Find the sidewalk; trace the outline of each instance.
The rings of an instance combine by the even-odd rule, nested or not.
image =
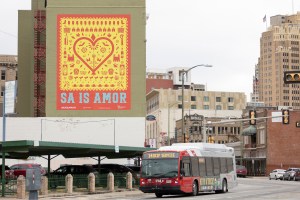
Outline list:
[[[136,189],[129,190],[127,189],[122,189],[112,192],[107,191],[95,192],[97,193],[90,194],[86,192],[75,192],[71,194],[63,193],[54,193],[46,195],[39,195],[38,198],[44,200],[63,199],[75,199],[86,200],[95,199],[99,200],[112,199],[124,199],[124,197],[137,196],[143,194],[140,190]],[[11,196],[8,196],[4,197],[0,197],[0,200],[13,200],[17,199],[16,196],[10,197]],[[27,194],[25,199],[28,199],[28,194]]]
[[[112,192],[104,192],[106,191],[90,194],[86,193],[75,193],[69,194],[65,193],[59,194],[49,195],[43,196],[39,196],[39,198],[44,200],[57,199],[79,199],[86,200],[95,199],[99,200],[112,199],[121,199],[125,197],[136,196],[138,196],[142,194],[142,193],[140,190],[136,189],[129,190],[125,189],[123,190],[119,190]]]

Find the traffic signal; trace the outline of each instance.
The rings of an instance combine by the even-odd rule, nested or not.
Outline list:
[[[285,124],[289,124],[289,110],[282,110],[282,123]]]
[[[249,113],[249,119],[250,117],[249,124],[252,125],[256,125],[256,111],[254,110],[250,110]]]
[[[285,71],[284,74],[284,83],[287,84],[300,83],[300,71]]]

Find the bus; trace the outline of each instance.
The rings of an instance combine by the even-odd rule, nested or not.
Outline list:
[[[140,190],[145,193],[155,193],[156,197],[161,197],[164,195],[189,194],[196,196],[200,192],[205,192],[226,193],[230,189],[237,186],[237,180],[234,149],[223,144],[201,143],[175,143],[170,146],[165,146],[158,149],[144,152],[142,158],[140,181]]]

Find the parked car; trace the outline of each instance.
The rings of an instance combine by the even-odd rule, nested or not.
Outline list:
[[[281,169],[275,169],[271,172],[270,172],[269,176],[269,180],[273,179],[277,180],[278,179],[282,179],[283,175],[286,171],[287,170]]]
[[[297,171],[296,169],[293,180],[296,181],[300,180],[300,169],[298,169]]]
[[[115,185],[121,186],[125,186],[126,184],[126,176],[129,171],[132,175],[133,181],[133,185],[139,183],[139,179],[136,173],[131,169],[123,165],[117,164],[108,164],[104,163],[106,164],[100,164],[100,171],[98,164],[92,165],[94,169],[96,169],[100,174],[102,176],[106,177],[109,172],[111,172],[114,174],[115,178]]]
[[[88,165],[65,165],[60,167],[52,172],[45,174],[48,178],[50,188],[55,188],[58,186],[65,186],[65,177],[69,174],[73,176],[73,185],[79,187],[87,187],[88,181],[88,175],[92,172],[95,176],[96,179],[99,175],[99,174],[92,166]]]
[[[236,165],[236,172],[238,177],[246,177],[247,173],[247,168],[245,166],[241,165]]]
[[[294,178],[295,172],[300,168],[289,168],[289,170],[288,168],[284,174],[283,173],[282,180],[293,180]]]
[[[15,164],[10,167],[14,172],[14,174],[16,177],[20,177],[18,176],[23,175],[25,178],[26,176],[26,170],[32,168],[36,168],[40,169],[41,173],[41,175],[45,175],[46,173],[45,169],[39,164],[31,163],[24,163],[20,164]]]
[[[135,174],[136,174],[139,179],[140,177],[141,166],[131,165],[127,165],[125,166],[133,170]]]
[[[11,170],[11,168],[6,165],[5,166],[5,175],[6,181],[7,183],[9,179],[13,179],[15,176],[14,177],[14,172],[15,171]],[[2,177],[2,165],[0,165],[0,180]]]

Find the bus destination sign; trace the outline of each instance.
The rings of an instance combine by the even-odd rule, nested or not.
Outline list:
[[[172,158],[177,158],[179,157],[179,153],[177,152],[155,152],[151,153],[147,153],[143,155],[143,159],[157,159]]]

